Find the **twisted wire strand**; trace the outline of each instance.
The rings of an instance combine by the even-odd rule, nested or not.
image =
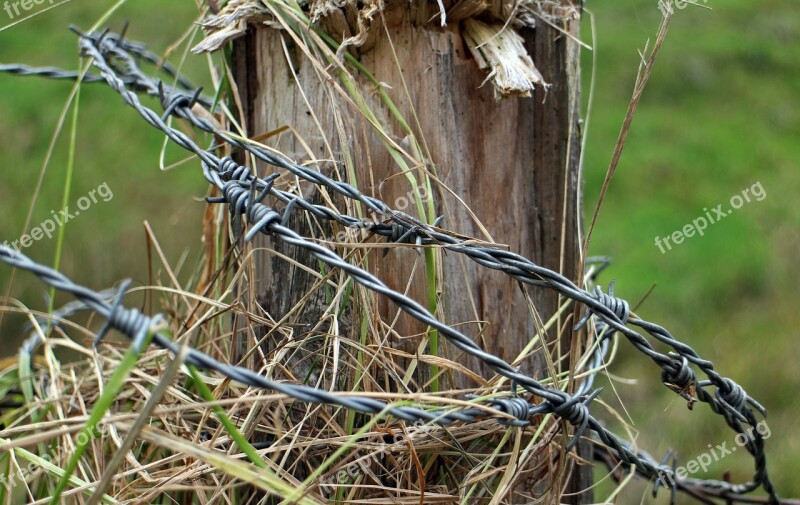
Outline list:
[[[518,411],[502,398],[491,398],[484,400],[474,400],[476,404],[486,405],[460,409],[425,409],[417,407],[390,404],[377,399],[337,394],[307,386],[270,380],[263,375],[246,368],[223,363],[200,351],[191,348],[187,351],[186,362],[206,370],[213,371],[242,383],[256,388],[273,390],[305,402],[334,405],[370,414],[386,413],[394,417],[411,422],[421,421],[444,425],[460,422],[470,422],[491,417],[498,417],[500,421],[517,426],[527,426],[529,417],[536,414],[549,412],[549,405],[530,406],[527,412],[528,417],[511,419],[506,416],[498,416],[493,411],[514,416]],[[98,293],[73,281],[58,271],[35,262],[23,254],[7,246],[0,246],[0,261],[12,266],[32,273],[46,284],[76,297],[84,309],[89,308],[107,320],[106,324],[97,335],[96,345],[111,327],[133,340],[134,346],[139,346],[146,332],[154,332],[153,341],[159,346],[176,354],[180,351],[180,345],[172,341],[163,331],[157,330],[162,316],[147,316],[137,309],[124,307],[121,303],[128,281],[114,291],[115,296],[109,297],[108,291]]]
[[[109,43],[105,48],[126,66],[121,79],[129,88],[146,93],[151,96],[160,96],[160,88],[166,96],[186,102],[184,97],[194,98],[190,104],[199,103],[207,107],[214,105],[212,98],[200,94],[201,88],[196,87],[192,82],[178,71],[170,62],[147,50],[144,44],[125,39],[124,34],[117,34],[110,32],[80,33],[80,35],[99,42],[105,40]],[[35,67],[23,64],[0,64],[0,72],[20,76],[32,76],[60,80],[75,81],[80,79],[83,83],[106,83],[106,79],[101,75],[67,70],[55,67]],[[151,63],[176,81],[177,88],[160,81],[156,83],[139,69],[139,66],[131,55]],[[110,62],[113,66],[122,71],[118,66]],[[185,90],[192,90],[186,94]]]
[[[73,81],[77,80],[81,77],[81,73],[76,71],[69,71],[54,67],[37,67],[21,64],[0,64],[0,72],[20,76],[31,76],[42,77],[57,80],[66,80]],[[105,80],[101,75],[87,73],[82,77],[82,82],[89,83],[105,83]],[[128,85],[134,84],[136,80],[132,77],[122,77],[122,80]]]
[[[703,359],[689,346],[677,340],[663,327],[634,317],[630,321],[626,302],[600,290],[589,294],[561,275],[508,251],[469,243],[392,209],[379,199],[365,195],[347,183],[334,180],[317,171],[298,165],[266,149],[235,137],[197,116],[191,109],[200,94],[191,95],[156,85],[166,115],[174,114],[187,120],[200,129],[213,133],[232,145],[249,151],[258,159],[360,202],[373,212],[390,220],[391,224],[377,224],[338,214],[329,208],[311,204],[290,193],[269,188],[269,192],[288,205],[296,205],[318,217],[334,220],[345,226],[367,228],[380,235],[414,241],[424,245],[437,245],[465,255],[483,266],[501,271],[526,284],[538,286],[545,285],[574,300],[587,306],[588,312],[581,321],[591,318],[602,328],[621,333],[639,350],[662,368],[662,379],[667,377],[672,385],[696,386],[697,400],[709,404],[713,411],[721,415],[737,433],[746,433],[743,423],[755,427],[756,419],[751,407],[764,414],[764,409],[732,380],[719,374],[710,361]],[[140,72],[133,58],[126,59],[122,53],[141,49],[127,49],[121,38],[106,34],[81,34],[80,45],[83,53],[90,57],[107,83],[150,124],[163,132],[178,145],[194,153],[201,159],[206,177],[213,184],[223,161],[211,152],[203,150],[186,135],[169,127],[155,112],[143,106],[133,92],[127,89],[125,79],[152,95],[154,89],[144,81],[156,82]],[[531,378],[504,367],[494,355],[481,356],[495,371],[515,381],[528,391],[543,398],[552,411],[577,425],[590,427],[605,445],[613,449],[622,460],[635,465],[639,473],[648,478],[670,475],[670,468],[643,457],[639,459],[636,452],[625,446],[625,442],[603,428],[597,420],[588,415],[588,408],[565,393],[549,391]],[[296,246],[312,247],[311,252],[326,257],[331,251],[308,241],[276,222],[281,217],[277,212],[259,207],[248,191],[249,207],[234,188],[245,189],[241,182],[227,186],[226,203],[236,202],[236,210],[256,220],[248,235],[265,230]],[[769,494],[771,502],[777,503],[778,498],[767,474],[763,438],[757,433],[746,446],[756,461],[756,474],[752,482],[741,485],[708,481],[710,486],[734,494],[747,492],[761,484]],[[392,299],[410,314],[453,338],[455,344],[469,346],[456,335],[430,323],[442,325],[421,307],[407,304],[409,300],[398,293],[382,291],[378,279],[366,277],[358,278],[359,272],[347,271],[354,279]],[[667,354],[660,353],[639,333],[627,327],[626,323],[640,328],[675,351]],[[121,78],[117,70],[106,61],[106,54],[121,58],[128,73]],[[689,364],[695,365],[709,378],[705,381],[697,381]],[[268,187],[267,181],[251,181],[251,187]],[[353,267],[337,257],[335,267]],[[504,408],[517,412],[522,410],[508,402]],[[703,389],[711,386],[716,388],[713,394]],[[559,414],[555,408],[569,408]]]
[[[36,67],[24,64],[0,64],[0,72],[23,77],[32,76],[57,80],[76,81],[80,79],[82,83],[101,83],[106,84],[105,78],[97,74],[66,70],[55,67]],[[123,75],[121,79],[129,89],[144,92],[152,96],[159,96],[158,88],[153,89],[147,81],[131,75]],[[190,98],[202,88],[191,87],[192,93],[188,93],[162,83],[160,85],[170,97],[188,96]],[[195,98],[193,103],[200,103],[209,108],[213,103],[212,99],[201,94]]]

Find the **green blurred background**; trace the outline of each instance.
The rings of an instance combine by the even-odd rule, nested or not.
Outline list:
[[[711,357],[720,372],[733,378],[768,407],[771,436],[767,443],[770,469],[780,491],[786,496],[800,496],[800,437],[796,430],[800,408],[794,396],[800,387],[798,336],[800,323],[797,252],[800,247],[800,173],[798,165],[800,158],[800,3],[794,1],[707,1],[712,10],[689,6],[677,11],[643,97],[616,174],[603,205],[591,246],[591,253],[611,255],[616,261],[601,280],[616,279],[616,294],[635,302],[656,286],[637,313],[668,328],[674,336],[692,345],[702,356]],[[596,21],[596,86],[585,157],[585,202],[587,219],[593,211],[632,91],[641,48],[649,37],[653,44],[660,19],[655,1],[586,2]],[[723,442],[734,445],[733,435],[701,405],[689,412],[684,402],[660,385],[658,369],[625,344],[613,374],[636,382],[614,381],[613,385],[638,432],[640,446],[660,458],[671,446],[677,450],[683,464]],[[654,238],[667,236],[719,204],[728,209],[728,199],[760,181],[767,197],[747,204],[708,228],[702,237],[695,235],[662,254]],[[718,478],[729,468],[735,481],[750,477],[753,465],[741,448],[712,466],[707,476]],[[587,51],[582,62],[587,96],[593,59]],[[639,502],[645,487],[635,485],[625,494],[627,503]],[[606,389],[604,399],[624,416],[624,411]],[[590,23],[584,23],[584,38],[590,38]]]
[[[772,474],[782,495],[800,497],[800,435],[794,431],[800,411],[793,395],[800,390],[798,331],[800,323],[797,252],[800,248],[800,170],[800,48],[800,3],[794,0],[705,2],[712,10],[690,6],[677,12],[636,117],[617,172],[604,203],[592,241],[591,254],[611,255],[615,262],[600,281],[616,280],[616,294],[634,302],[656,287],[636,313],[669,329],[768,406],[771,437],[767,444]],[[100,85],[86,85],[81,89],[75,172],[69,204],[106,181],[115,195],[109,203],[99,203],[68,224],[61,268],[76,280],[99,289],[127,276],[142,284],[148,280],[143,219],[149,220],[172,265],[185,258],[186,275],[194,266],[200,250],[199,228],[205,184],[193,162],[163,173],[157,167],[162,138],[120,102],[118,95]],[[582,38],[596,47],[595,90],[584,165],[586,217],[590,219],[630,96],[642,50],[648,37],[653,41],[660,19],[655,0],[587,2],[596,23],[596,41],[587,15]],[[0,238],[12,240],[20,235],[51,136],[71,86],[63,82],[0,75],[0,150],[3,162],[0,190]],[[661,385],[659,369],[623,344],[612,374],[616,378],[603,395],[608,405],[632,422],[639,445],[659,457],[672,446],[685,463],[707,450],[708,444],[733,444],[733,435],[701,405],[692,411]],[[78,68],[76,38],[65,29],[70,23],[88,28],[112,3],[78,0],[0,32],[0,61]],[[131,0],[113,17],[110,26],[117,29],[130,19],[129,35],[161,53],[197,20],[194,1]],[[722,202],[759,182],[767,198],[747,204],[707,230],[662,254],[653,240],[666,236]],[[35,226],[62,202],[69,135],[68,122],[46,173],[32,219]],[[718,478],[728,469],[736,481],[750,477],[753,465],[741,450],[713,465],[708,476]],[[43,287],[28,275],[17,275],[12,294],[41,310]],[[15,351],[23,319],[8,315],[0,328],[4,354]],[[32,258],[52,264],[56,241],[41,240],[25,251]],[[191,57],[185,72],[199,84],[210,83],[205,59]],[[633,484],[622,494],[621,502],[651,501],[643,485]],[[592,72],[592,54],[586,50],[583,65],[586,99]],[[8,269],[0,269],[0,287],[8,287]],[[176,161],[184,156],[171,147],[166,158]],[[599,487],[597,499],[605,498],[608,485]],[[180,62],[182,47],[170,59]],[[5,13],[0,11],[0,26],[6,24]]]

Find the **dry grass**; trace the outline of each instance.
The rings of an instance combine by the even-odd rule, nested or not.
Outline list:
[[[138,358],[109,409],[105,412],[64,496],[79,503],[87,502],[100,481],[108,483],[102,502],[163,502],[166,496],[178,503],[233,503],[253,494],[253,486],[274,495],[299,490],[309,503],[336,501],[347,503],[417,503],[490,502],[493,496],[503,496],[515,484],[540,472],[537,454],[561,445],[560,426],[547,416],[526,430],[506,428],[493,420],[447,427],[409,424],[380,416],[349,415],[340,409],[305,404],[279,395],[271,395],[216,376],[198,376],[213,391],[214,401],[204,401],[191,374],[176,357],[151,347]],[[22,396],[21,385],[30,384],[32,396],[3,411],[0,449],[2,465],[12,464],[6,475],[17,474],[8,502],[46,502],[74,453],[93,409],[124,362],[126,345],[106,342],[96,351],[91,348],[92,330],[65,321],[47,337],[38,325],[35,330],[42,339],[43,355],[37,357],[30,374],[15,360],[6,362],[0,375],[8,386],[5,397]],[[395,352],[370,341],[363,347],[333,332],[296,334],[290,327],[274,326],[287,337],[275,354],[256,358],[262,372],[275,377],[328,389],[361,391],[386,401],[427,405],[464,403],[456,400],[468,391],[445,391],[440,394],[399,394],[386,389],[388,371],[396,370]],[[177,339],[225,360],[231,360],[233,336],[225,321],[234,313],[253,322],[247,331],[254,334],[259,324],[274,325],[262,314],[245,311],[239,302],[225,302],[229,289],[218,299],[203,298],[189,291],[153,285],[146,291],[161,294],[162,306],[172,312],[172,329]],[[266,466],[262,470],[249,463],[212,408],[219,407],[245,437],[252,442]],[[316,363],[307,367],[299,360],[291,370],[284,366],[302,348],[314,348]],[[459,371],[460,365],[438,357],[439,367]],[[79,357],[68,363],[56,359],[64,350]],[[467,392],[487,394],[498,381],[489,381],[486,388]],[[179,322],[193,319],[197,322],[187,330]],[[32,318],[38,314],[19,309]],[[298,369],[308,370],[298,377]]]

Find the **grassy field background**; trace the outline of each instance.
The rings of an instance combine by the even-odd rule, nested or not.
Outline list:
[[[800,410],[794,396],[800,388],[797,341],[800,324],[797,251],[800,247],[800,170],[800,76],[800,4],[789,0],[729,0],[678,10],[642,102],[594,233],[591,253],[613,256],[615,262],[600,281],[617,280],[617,294],[634,302],[656,287],[636,313],[660,323],[715,363],[722,373],[735,379],[768,407],[770,469],[783,495],[800,496],[800,436],[795,430]],[[157,168],[161,137],[141,121],[111,90],[90,84],[81,89],[75,170],[69,204],[104,182],[115,195],[108,203],[98,203],[68,224],[61,269],[80,282],[101,289],[124,277],[147,283],[146,249],[142,221],[148,219],[173,265],[186,255],[186,271],[191,270],[198,256],[201,201],[206,185],[195,162],[164,173]],[[591,217],[632,89],[641,48],[655,35],[660,17],[654,0],[587,2],[596,22],[596,85],[585,158],[586,216]],[[0,75],[0,146],[3,180],[0,186],[0,240],[13,240],[20,235],[54,128],[72,86],[63,82]],[[691,412],[660,384],[658,369],[623,344],[613,387],[619,398],[603,393],[611,407],[629,414],[641,445],[659,456],[673,446],[684,462],[700,455],[709,444],[734,443],[730,432],[701,406]],[[0,32],[0,61],[78,68],[76,37],[65,28],[72,22],[86,29],[112,2],[75,1]],[[130,19],[129,35],[161,53],[195,21],[195,3],[131,0],[113,17],[110,26],[117,30]],[[662,255],[654,237],[665,237],[717,205],[759,182],[767,197],[748,204]],[[34,226],[59,207],[63,196],[69,133],[68,122],[43,180],[31,222]],[[751,461],[740,452],[714,464],[708,475],[718,479],[727,468],[738,481],[751,474]],[[42,285],[28,275],[17,275],[12,294],[23,302],[41,308]],[[5,354],[15,351],[23,319],[8,315],[0,328]],[[52,265],[56,240],[40,240],[24,252]],[[208,84],[205,61],[194,61],[186,71],[197,83]],[[622,498],[627,503],[639,502],[645,488],[634,486]],[[586,51],[583,66],[587,96],[593,58]],[[8,286],[8,269],[1,268],[0,287]],[[589,22],[584,24],[584,39],[591,40]],[[5,12],[0,11],[0,26],[6,24]],[[172,149],[168,158],[180,159]]]

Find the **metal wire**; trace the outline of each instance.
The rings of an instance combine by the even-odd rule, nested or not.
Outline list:
[[[199,89],[187,78],[181,74],[172,64],[146,49],[145,45],[125,39],[124,34],[104,33],[80,34],[98,41],[102,38],[113,43],[110,53],[121,61],[117,62],[109,61],[110,65],[123,74],[122,81],[131,89],[147,93],[152,96],[159,96],[159,88],[171,96],[177,96],[186,95],[180,90],[192,90],[191,96],[195,93],[192,103],[200,103],[207,107],[212,107],[214,100],[201,94]],[[23,64],[0,64],[0,73],[6,73],[19,76],[30,76],[41,77],[57,80],[75,81],[79,79],[85,83],[106,83],[105,78],[96,74],[65,70],[54,67],[35,67]],[[177,87],[159,82],[153,85],[153,81],[144,74],[139,72],[138,60],[147,61],[175,80]],[[128,69],[120,68],[120,65],[129,65]]]
[[[0,72],[21,76],[29,76],[44,77],[56,80],[65,80],[74,81],[80,78],[80,72],[63,70],[59,68],[51,67],[34,67],[22,64],[0,64]],[[105,79],[99,75],[87,73],[82,77],[82,82],[89,83],[105,83]],[[131,84],[135,82],[135,78],[123,77],[122,80],[127,84]]]
[[[503,397],[472,401],[478,406],[465,409],[430,409],[390,404],[376,399],[338,394],[307,386],[270,380],[263,375],[243,367],[223,363],[200,351],[190,348],[187,352],[185,361],[202,369],[216,372],[239,382],[256,388],[273,390],[302,401],[320,404],[336,405],[349,409],[372,414],[384,413],[409,422],[423,421],[443,425],[459,422],[471,422],[493,416],[495,411],[513,416],[517,410]],[[128,282],[122,284],[113,300],[109,300],[108,291],[98,292],[77,284],[60,272],[38,263],[9,247],[0,245],[0,261],[17,268],[33,273],[48,285],[76,297],[82,307],[75,305],[69,310],[88,308],[106,319],[106,325],[98,334],[95,345],[104,337],[108,328],[113,328],[132,339],[135,346],[140,344],[143,337],[147,332],[154,332],[153,343],[176,354],[180,351],[180,345],[174,342],[162,331],[157,329],[163,316],[147,316],[135,308],[126,308],[120,303]],[[500,421],[517,426],[525,426],[529,417],[539,413],[548,413],[550,406],[543,404],[538,406],[531,406],[524,419],[499,416]],[[25,350],[33,353],[33,346],[29,344]]]
[[[261,202],[269,193],[276,176],[269,177],[255,183],[247,178],[248,172],[227,157],[214,167],[203,162],[204,176],[221,190],[222,196],[208,199],[210,203],[227,203],[234,217],[245,216],[251,227],[244,240],[250,240],[259,232],[273,236],[287,243],[306,250],[319,260],[330,266],[343,270],[356,282],[375,292],[384,295],[417,320],[436,329],[459,349],[481,360],[498,373],[514,381],[529,392],[550,402],[552,411],[579,427],[573,440],[577,439],[588,424],[588,412],[586,405],[594,396],[586,398],[573,397],[557,389],[546,387],[500,358],[485,351],[468,336],[441,322],[419,303],[391,289],[369,272],[347,262],[332,250],[305,238],[285,226],[286,217]],[[255,196],[256,186],[260,192]]]
[[[403,235],[413,235],[425,245],[436,244],[466,255],[484,266],[505,272],[512,277],[528,284],[539,285],[545,283],[560,293],[587,306],[591,312],[614,331],[620,332],[639,350],[662,368],[662,376],[668,378],[672,387],[682,391],[695,389],[699,401],[707,403],[738,433],[747,434],[743,422],[755,427],[757,418],[748,405],[765,414],[763,407],[752,399],[734,381],[719,374],[710,361],[702,359],[691,347],[677,340],[663,327],[637,318],[630,321],[677,352],[665,354],[656,351],[650,342],[637,332],[628,328],[628,304],[599,290],[591,295],[558,273],[540,266],[514,253],[493,248],[466,243],[461,239],[439,231],[406,215],[392,211],[383,201],[364,195],[349,184],[331,179],[321,173],[299,165],[253,143],[240,140],[196,115],[188,103],[169,106],[174,101],[161,89],[162,104],[172,113],[188,120],[198,128],[215,134],[232,145],[245,149],[264,162],[290,171],[296,175],[358,201],[374,211],[392,220],[393,224],[404,229]],[[497,372],[515,381],[528,391],[551,402],[568,404],[571,411],[558,413],[571,421],[580,421],[579,434],[590,422],[581,414],[578,402],[571,403],[560,391],[542,391],[541,385],[531,377],[520,374],[506,362],[478,348],[470,338],[442,324],[415,302],[374,282],[375,278],[338,258],[325,257],[330,251],[296,236],[287,236],[288,229],[278,230],[271,226],[279,215],[274,211],[268,212],[257,203],[246,209],[241,194],[251,194],[244,188],[235,200],[225,199],[241,213],[248,212],[254,227],[249,233],[250,238],[258,230],[268,229],[289,243],[304,246],[320,259],[344,270],[367,287],[385,295],[413,317],[437,329],[460,349],[479,358]],[[105,52],[119,53],[118,45],[101,37],[81,37],[80,45],[84,54],[93,58],[93,62],[112,87],[151,124],[200,157],[207,179],[212,182],[209,167],[221,168],[210,152],[204,150],[161,121],[153,122],[147,118],[152,112],[141,104],[134,94],[124,89],[114,71],[105,61]],[[762,484],[769,495],[775,495],[766,467],[763,438],[757,434],[755,440],[745,446],[755,459],[756,472],[752,481],[733,488],[736,493],[748,492]],[[689,361],[702,370],[709,380],[697,382]],[[707,385],[717,389],[713,395],[704,390]],[[143,79],[142,72],[132,71],[137,79]],[[233,168],[232,161],[226,160],[229,172]],[[397,236],[399,232],[393,228],[392,235]]]
[[[251,225],[246,240],[261,231],[305,250],[327,264],[343,270],[357,282],[389,298],[411,316],[436,329],[461,350],[479,358],[499,374],[545,401],[537,405],[517,397],[488,400],[491,406],[516,418],[511,424],[524,424],[531,415],[550,411],[578,428],[568,447],[572,447],[587,426],[617,459],[635,466],[637,473],[658,483],[678,490],[701,489],[713,490],[718,497],[732,497],[750,492],[761,485],[768,494],[770,503],[780,502],[767,473],[763,436],[752,428],[758,423],[753,408],[765,416],[765,410],[734,381],[718,373],[711,362],[700,357],[691,347],[675,339],[665,328],[632,315],[626,302],[613,295],[613,283],[606,294],[597,287],[594,293],[585,291],[563,276],[514,253],[489,246],[468,243],[451,232],[445,232],[391,208],[381,200],[365,195],[345,182],[336,181],[315,170],[297,164],[269,150],[218,128],[191,110],[202,96],[164,86],[139,70],[136,57],[153,62],[153,54],[115,34],[79,34],[82,53],[90,58],[104,80],[151,125],[177,144],[199,156],[206,179],[220,189],[223,196],[210,201],[227,204],[234,216],[244,216]],[[739,485],[720,481],[678,478],[666,459],[660,463],[644,452],[633,450],[626,442],[604,428],[589,412],[588,405],[600,391],[587,395],[594,377],[582,383],[574,396],[543,385],[496,356],[482,350],[472,339],[438,320],[421,305],[384,285],[378,278],[344,260],[328,248],[306,239],[285,226],[286,218],[294,207],[351,228],[362,228],[388,238],[429,246],[434,245],[465,255],[481,265],[502,272],[528,285],[548,287],[588,308],[576,327],[576,331],[592,318],[598,333],[604,335],[592,359],[592,367],[598,368],[607,347],[607,338],[617,331],[662,369],[662,381],[679,394],[707,404],[737,433],[748,437],[745,446],[754,458],[756,469],[753,480]],[[377,223],[344,215],[273,187],[274,177],[259,179],[248,169],[198,146],[190,137],[164,123],[170,114],[185,119],[191,124],[253,154],[258,159],[359,202],[391,222]],[[407,407],[390,407],[370,399],[344,397],[307,387],[275,382],[247,369],[225,365],[195,350],[186,361],[254,386],[272,389],[305,401],[331,404],[375,414],[388,407],[392,415],[405,420],[423,420],[441,423],[475,420],[469,410],[440,412],[431,417],[431,412]],[[96,301],[86,304],[108,319],[108,324],[135,339],[152,320],[131,310]],[[85,289],[67,282],[27,260],[23,265],[50,284],[70,292],[80,299],[91,299]],[[161,116],[143,105],[130,88],[158,96],[165,113]],[[637,326],[674,350],[666,354],[657,351],[646,338],[626,325]],[[268,194],[287,204],[282,213],[262,203]],[[176,353],[178,347],[158,332],[154,342]],[[697,380],[692,364],[702,371],[708,380]],[[0,260],[9,262],[10,255],[0,254]],[[186,89],[188,81],[178,81]]]
[[[390,219],[403,230],[392,229],[392,236],[412,236],[426,244],[439,244],[451,251],[463,253],[482,265],[505,272],[509,275],[528,284],[539,285],[544,282],[562,294],[586,305],[604,324],[621,333],[640,351],[660,366],[666,383],[681,391],[696,389],[698,400],[710,404],[713,411],[723,416],[736,433],[747,433],[742,423],[755,427],[757,418],[748,405],[765,414],[763,407],[748,396],[738,384],[716,372],[712,363],[699,357],[691,347],[676,340],[664,327],[638,319],[630,320],[631,324],[638,326],[657,339],[673,348],[677,352],[665,354],[659,352],[639,333],[626,327],[629,314],[628,303],[613,296],[613,289],[606,295],[598,288],[593,295],[586,292],[558,273],[542,267],[516,254],[493,248],[464,243],[462,239],[438,231],[423,223],[393,211],[385,203],[362,194],[354,187],[292,162],[250,142],[244,142],[197,116],[188,103],[170,106],[174,101],[161,89],[162,103],[171,112],[186,119],[199,128],[214,133],[233,145],[246,149],[260,159],[277,167],[284,168],[305,179],[325,186],[345,196],[357,200]],[[560,400],[537,391],[541,385],[528,376],[523,381],[510,365],[479,349],[469,349],[475,342],[441,324],[421,307],[398,293],[382,292],[372,278],[361,278],[364,285],[387,296],[412,316],[437,329],[460,349],[479,358],[499,373],[515,381],[528,391],[554,403]],[[774,494],[766,469],[763,438],[759,435],[745,447],[755,457],[756,471],[753,481],[743,485],[735,492],[747,492],[762,484],[768,493]],[[94,63],[113,88],[112,68],[102,66],[103,52],[106,45],[102,38],[82,38],[81,46],[85,54],[92,56]],[[262,215],[249,215],[254,226],[249,233],[250,238],[259,229],[266,229],[270,221],[265,210],[261,209]],[[579,421],[579,433],[588,423],[575,406],[581,403],[570,404],[571,411],[559,413],[570,421]],[[356,280],[360,280],[351,265],[339,259],[329,264],[342,268]],[[701,369],[709,380],[697,382],[689,361]],[[225,199],[231,204],[236,203],[239,214],[246,210],[240,195],[238,200]],[[208,179],[208,161],[200,155]],[[707,385],[716,389],[713,395],[704,390]],[[251,205],[249,212],[255,212],[257,206]],[[311,253],[323,260],[317,253],[311,248]],[[137,78],[142,78],[141,72],[136,72]],[[570,402],[562,397],[561,402]],[[116,86],[118,93],[123,89]]]
[[[148,50],[145,44],[127,39],[125,35],[128,25],[126,24],[118,35],[109,31],[87,34],[85,36],[96,38],[98,40],[102,38],[113,43],[115,47],[142,60],[147,61],[175,80],[178,86],[184,89],[194,89],[195,87],[191,81],[183,75],[167,60]]]

